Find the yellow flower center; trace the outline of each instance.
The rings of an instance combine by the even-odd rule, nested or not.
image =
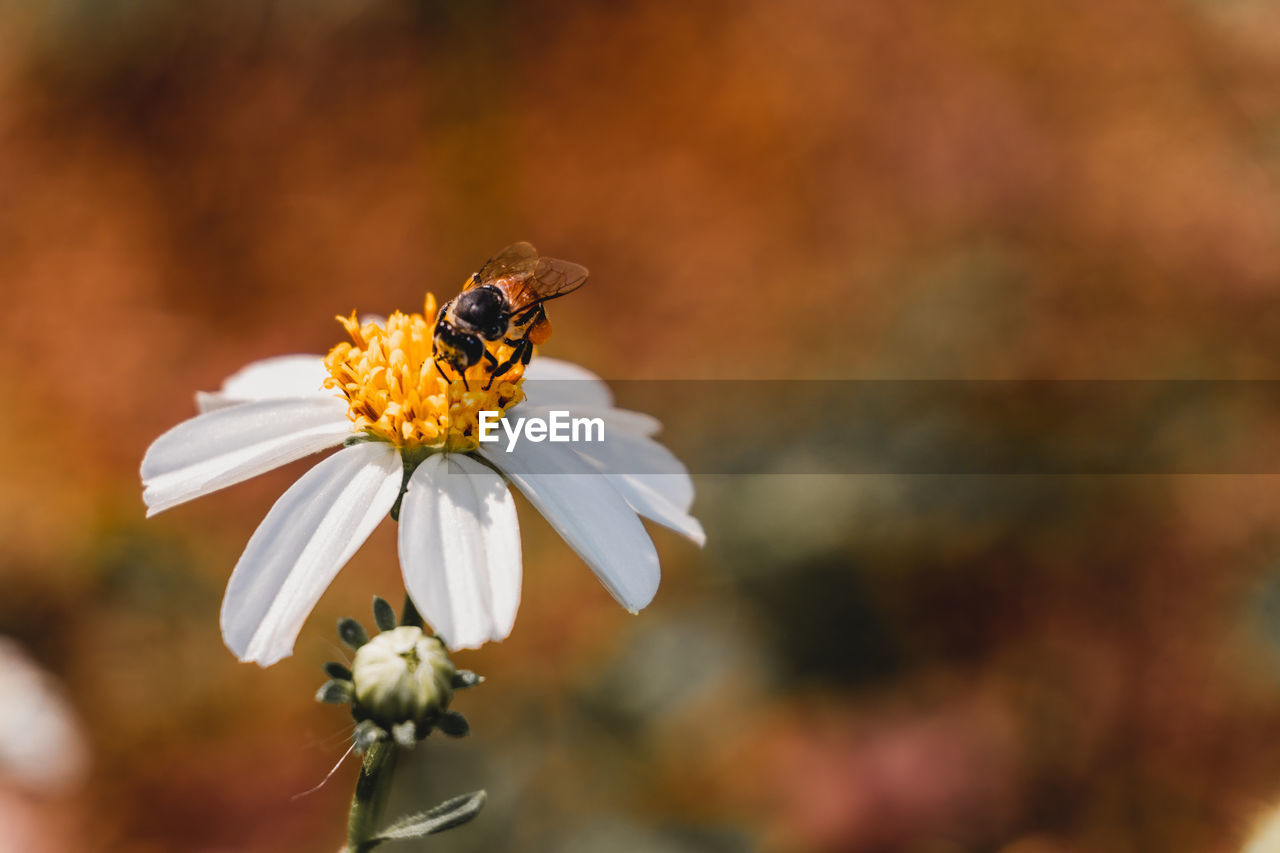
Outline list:
[[[466,370],[467,389],[447,362],[436,366],[433,334],[437,305],[433,295],[427,294],[423,314],[392,313],[383,326],[373,322],[359,323],[354,312],[350,317],[338,317],[353,340],[335,345],[324,359],[329,374],[324,387],[340,390],[348,400],[349,415],[356,427],[376,437],[406,448],[433,448],[461,452],[477,448],[478,413],[483,410],[503,412],[525,398],[520,387],[525,369],[518,364],[490,385],[489,365],[485,359]],[[498,363],[505,363],[513,348],[500,342],[485,344]]]

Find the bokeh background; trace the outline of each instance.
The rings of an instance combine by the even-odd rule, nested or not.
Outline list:
[[[220,643],[216,616],[226,577],[256,523],[307,462],[144,521],[136,467],[150,439],[193,413],[192,397],[253,358],[323,350],[341,338],[335,313],[418,308],[426,288],[445,298],[495,249],[520,238],[592,268],[591,285],[553,308],[556,335],[544,350],[616,379],[1277,378],[1280,328],[1280,4],[1258,0],[673,2],[129,2],[0,2],[0,280],[3,284],[0,466],[0,631],[51,674],[81,722],[92,763],[81,783],[37,792],[12,770],[0,786],[0,848],[27,851],[312,851],[338,848],[355,765],[306,797],[348,746],[342,710],[312,702],[322,662],[340,655],[333,622],[401,592],[391,524],[384,525],[329,590],[288,660],[266,671],[236,662]],[[1272,476],[743,476],[698,476],[704,552],[656,528],[665,582],[653,606],[629,617],[523,502],[526,586],[511,639],[457,658],[490,679],[458,700],[474,736],[425,742],[398,779],[398,812],[484,786],[492,798],[479,820],[420,849],[654,853],[765,851],[1224,851],[1238,849],[1280,794],[1280,486]],[[804,418],[763,395],[752,409],[716,413],[774,436],[779,454],[804,445]],[[672,443],[715,443],[717,416]]]

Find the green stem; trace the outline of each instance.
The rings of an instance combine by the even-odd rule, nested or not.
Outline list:
[[[361,770],[353,796],[348,820],[347,845],[341,853],[364,853],[372,848],[370,841],[376,836],[388,795],[397,757],[397,747],[391,739],[376,741],[365,753]],[[402,611],[401,624],[421,627],[424,622],[406,592]]]
[[[397,749],[394,743],[386,740],[375,742],[366,752],[353,797],[349,816],[346,853],[360,853],[372,849],[370,842],[376,835],[385,805],[396,763]]]

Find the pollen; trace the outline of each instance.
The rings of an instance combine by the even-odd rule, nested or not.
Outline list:
[[[355,426],[371,436],[407,448],[426,448],[463,452],[478,448],[479,411],[505,411],[525,398],[521,387],[524,369],[519,363],[492,382],[488,360],[483,360],[467,369],[464,382],[448,363],[435,361],[434,320],[438,309],[433,295],[427,294],[423,314],[395,312],[382,324],[372,321],[361,323],[354,312],[348,317],[337,317],[352,339],[334,346],[324,358],[329,375],[324,386],[341,392],[348,401],[348,413]],[[489,351],[500,365],[510,357],[513,348],[500,341],[486,344]]]

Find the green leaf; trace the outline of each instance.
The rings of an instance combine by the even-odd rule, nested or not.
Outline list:
[[[330,680],[323,685],[317,692],[315,698],[320,702],[334,704],[345,704],[351,701],[354,689],[352,683],[348,681]]]
[[[331,679],[350,681],[352,680],[352,673],[350,669],[344,665],[338,662],[326,662],[323,667],[325,672]]]
[[[373,611],[375,622],[380,631],[390,631],[397,627],[397,620],[395,612],[389,602],[379,596],[373,596]]]
[[[484,678],[469,670],[458,670],[452,679],[452,687],[455,689],[463,689],[475,686],[483,682]]]
[[[443,713],[436,724],[442,733],[448,736],[457,738],[464,737],[469,734],[469,724],[463,715],[455,711],[450,710]]]
[[[436,833],[459,826],[471,820],[478,814],[485,803],[487,796],[486,792],[482,790],[451,799],[425,812],[401,818],[380,832],[372,841],[377,844],[387,841],[413,839]]]
[[[343,642],[353,649],[358,649],[369,641],[369,637],[366,631],[360,623],[354,619],[347,617],[338,620],[338,633]]]

